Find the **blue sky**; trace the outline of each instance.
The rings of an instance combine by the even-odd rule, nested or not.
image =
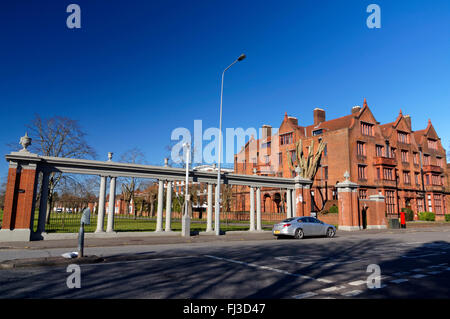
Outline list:
[[[25,126],[37,112],[43,117],[65,116],[78,120],[86,133],[89,144],[95,148],[101,159],[106,159],[109,150],[118,155],[136,146],[143,151],[149,164],[163,164],[172,131],[179,126],[193,129],[194,120],[202,120],[204,129],[218,126],[221,71],[243,52],[248,58],[230,69],[225,76],[223,127],[260,127],[263,123],[278,127],[285,112],[298,118],[300,125],[311,125],[314,107],[325,108],[328,119],[348,115],[352,106],[361,105],[365,97],[378,122],[384,123],[394,121],[400,110],[412,116],[413,130],[424,129],[430,117],[447,150],[450,146],[450,129],[448,122],[450,111],[450,4],[449,0],[411,1],[244,1],[203,1],[69,0],[42,1],[6,0],[1,2],[0,19],[0,103],[3,113],[0,129],[0,154],[6,154],[11,150],[4,144],[18,141],[25,132]],[[71,2],[81,6],[81,29],[68,29],[66,25],[66,8]],[[377,3],[381,9],[381,29],[370,29],[366,27],[367,5]],[[7,161],[0,161],[0,176],[6,175]]]

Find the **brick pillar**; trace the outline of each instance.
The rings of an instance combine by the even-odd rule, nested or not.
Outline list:
[[[375,202],[375,209],[370,213],[375,215],[374,218],[375,224],[368,224],[368,229],[387,229],[386,208],[385,197],[382,195],[372,195],[368,197],[373,201]]]
[[[359,186],[355,183],[349,181],[347,176],[345,181],[337,184],[338,196],[339,220],[339,230],[352,231],[361,229],[362,225],[360,225],[359,217],[358,204],[358,194],[357,190]]]
[[[20,163],[11,162],[8,172],[8,177],[5,197],[4,212],[2,226],[0,233],[0,241],[29,241],[31,237],[34,214],[34,204],[36,189],[36,164],[21,165]]]

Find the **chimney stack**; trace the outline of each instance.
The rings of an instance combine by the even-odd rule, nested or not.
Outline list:
[[[313,111],[314,123],[315,126],[322,122],[325,122],[325,112],[324,110],[319,108],[315,108]]]
[[[263,140],[272,135],[272,127],[269,125],[263,125],[262,128],[262,138]]]
[[[409,125],[409,129],[412,130],[411,121],[411,119],[410,115],[405,115],[404,118],[408,124]]]
[[[351,111],[352,115],[353,114],[360,112],[361,108],[361,106],[357,105],[358,106],[354,106]]]

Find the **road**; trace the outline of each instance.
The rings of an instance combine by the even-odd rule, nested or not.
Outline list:
[[[68,289],[67,278],[72,274],[64,267],[20,268],[0,271],[0,298],[105,298],[204,299],[219,298],[234,299],[255,298],[259,299],[356,298],[450,298],[450,229],[447,227],[437,231],[424,230],[407,233],[386,233],[343,236],[338,233],[335,238],[308,238],[301,240],[294,239],[200,243],[193,245],[174,245],[107,247],[89,247],[86,252],[106,256],[118,255],[139,258],[135,260],[120,260],[108,263],[81,265],[80,288]],[[368,265],[378,265],[381,272],[379,288],[369,289],[367,278],[377,273],[367,272]],[[59,249],[52,253],[61,253]]]

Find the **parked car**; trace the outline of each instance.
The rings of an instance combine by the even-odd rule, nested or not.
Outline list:
[[[56,212],[59,213],[63,212],[62,211],[62,208],[56,208]]]
[[[273,235],[278,237],[288,236],[293,237],[297,239],[301,239],[306,236],[326,236],[331,238],[335,236],[336,231],[336,227],[332,225],[327,224],[313,217],[295,217],[293,218],[289,218],[284,220],[280,223],[274,225],[272,231]]]

